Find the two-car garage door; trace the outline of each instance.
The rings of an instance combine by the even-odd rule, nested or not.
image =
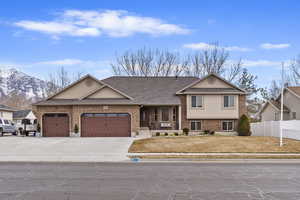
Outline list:
[[[131,128],[130,115],[127,113],[85,113],[87,114],[82,114],[81,119],[81,136],[84,137],[130,137],[131,133]]]
[[[131,137],[131,119],[129,113],[85,113],[87,114],[82,114],[81,119],[81,137]],[[43,136],[48,137],[65,137],[69,136],[70,124],[69,116],[66,114],[55,113],[57,114],[45,114],[43,117]]]

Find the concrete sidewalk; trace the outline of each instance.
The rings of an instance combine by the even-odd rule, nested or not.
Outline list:
[[[7,162],[11,161],[18,162],[116,162],[130,160],[127,156],[128,149],[135,138],[124,137],[120,138],[113,137],[99,138],[50,138],[28,137],[15,137],[9,136],[7,137],[0,137],[0,162]]]

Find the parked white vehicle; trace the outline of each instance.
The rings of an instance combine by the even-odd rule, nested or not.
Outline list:
[[[24,120],[21,121],[16,123],[16,129],[19,133],[27,136],[28,136],[30,132],[31,133],[35,134],[37,131],[37,126],[35,122],[34,124],[34,120],[27,120],[26,124],[25,125]]]
[[[32,110],[29,109],[25,110],[19,110],[14,112],[13,115],[13,119],[16,126],[17,130],[21,135],[25,135],[28,136],[30,132],[31,133],[35,134],[37,131],[36,118]]]
[[[0,118],[0,136],[3,136],[4,133],[10,133],[14,135],[17,135],[17,130],[13,123],[6,119]]]

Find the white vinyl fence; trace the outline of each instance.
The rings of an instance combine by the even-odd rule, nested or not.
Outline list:
[[[280,129],[282,128],[284,138],[288,138],[300,140],[300,120],[291,120],[287,121],[267,121],[255,123],[251,123],[251,126],[252,136],[267,136],[280,137]]]

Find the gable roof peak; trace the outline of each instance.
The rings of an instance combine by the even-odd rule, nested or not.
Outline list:
[[[185,90],[197,84],[211,76],[213,76],[224,82],[229,85],[233,87],[234,88],[235,88],[244,93],[247,94],[247,92],[243,89],[239,88],[239,87],[223,78],[219,75],[213,72],[210,73],[197,80],[193,83],[180,90],[176,92],[176,94],[180,94],[181,93]]]

